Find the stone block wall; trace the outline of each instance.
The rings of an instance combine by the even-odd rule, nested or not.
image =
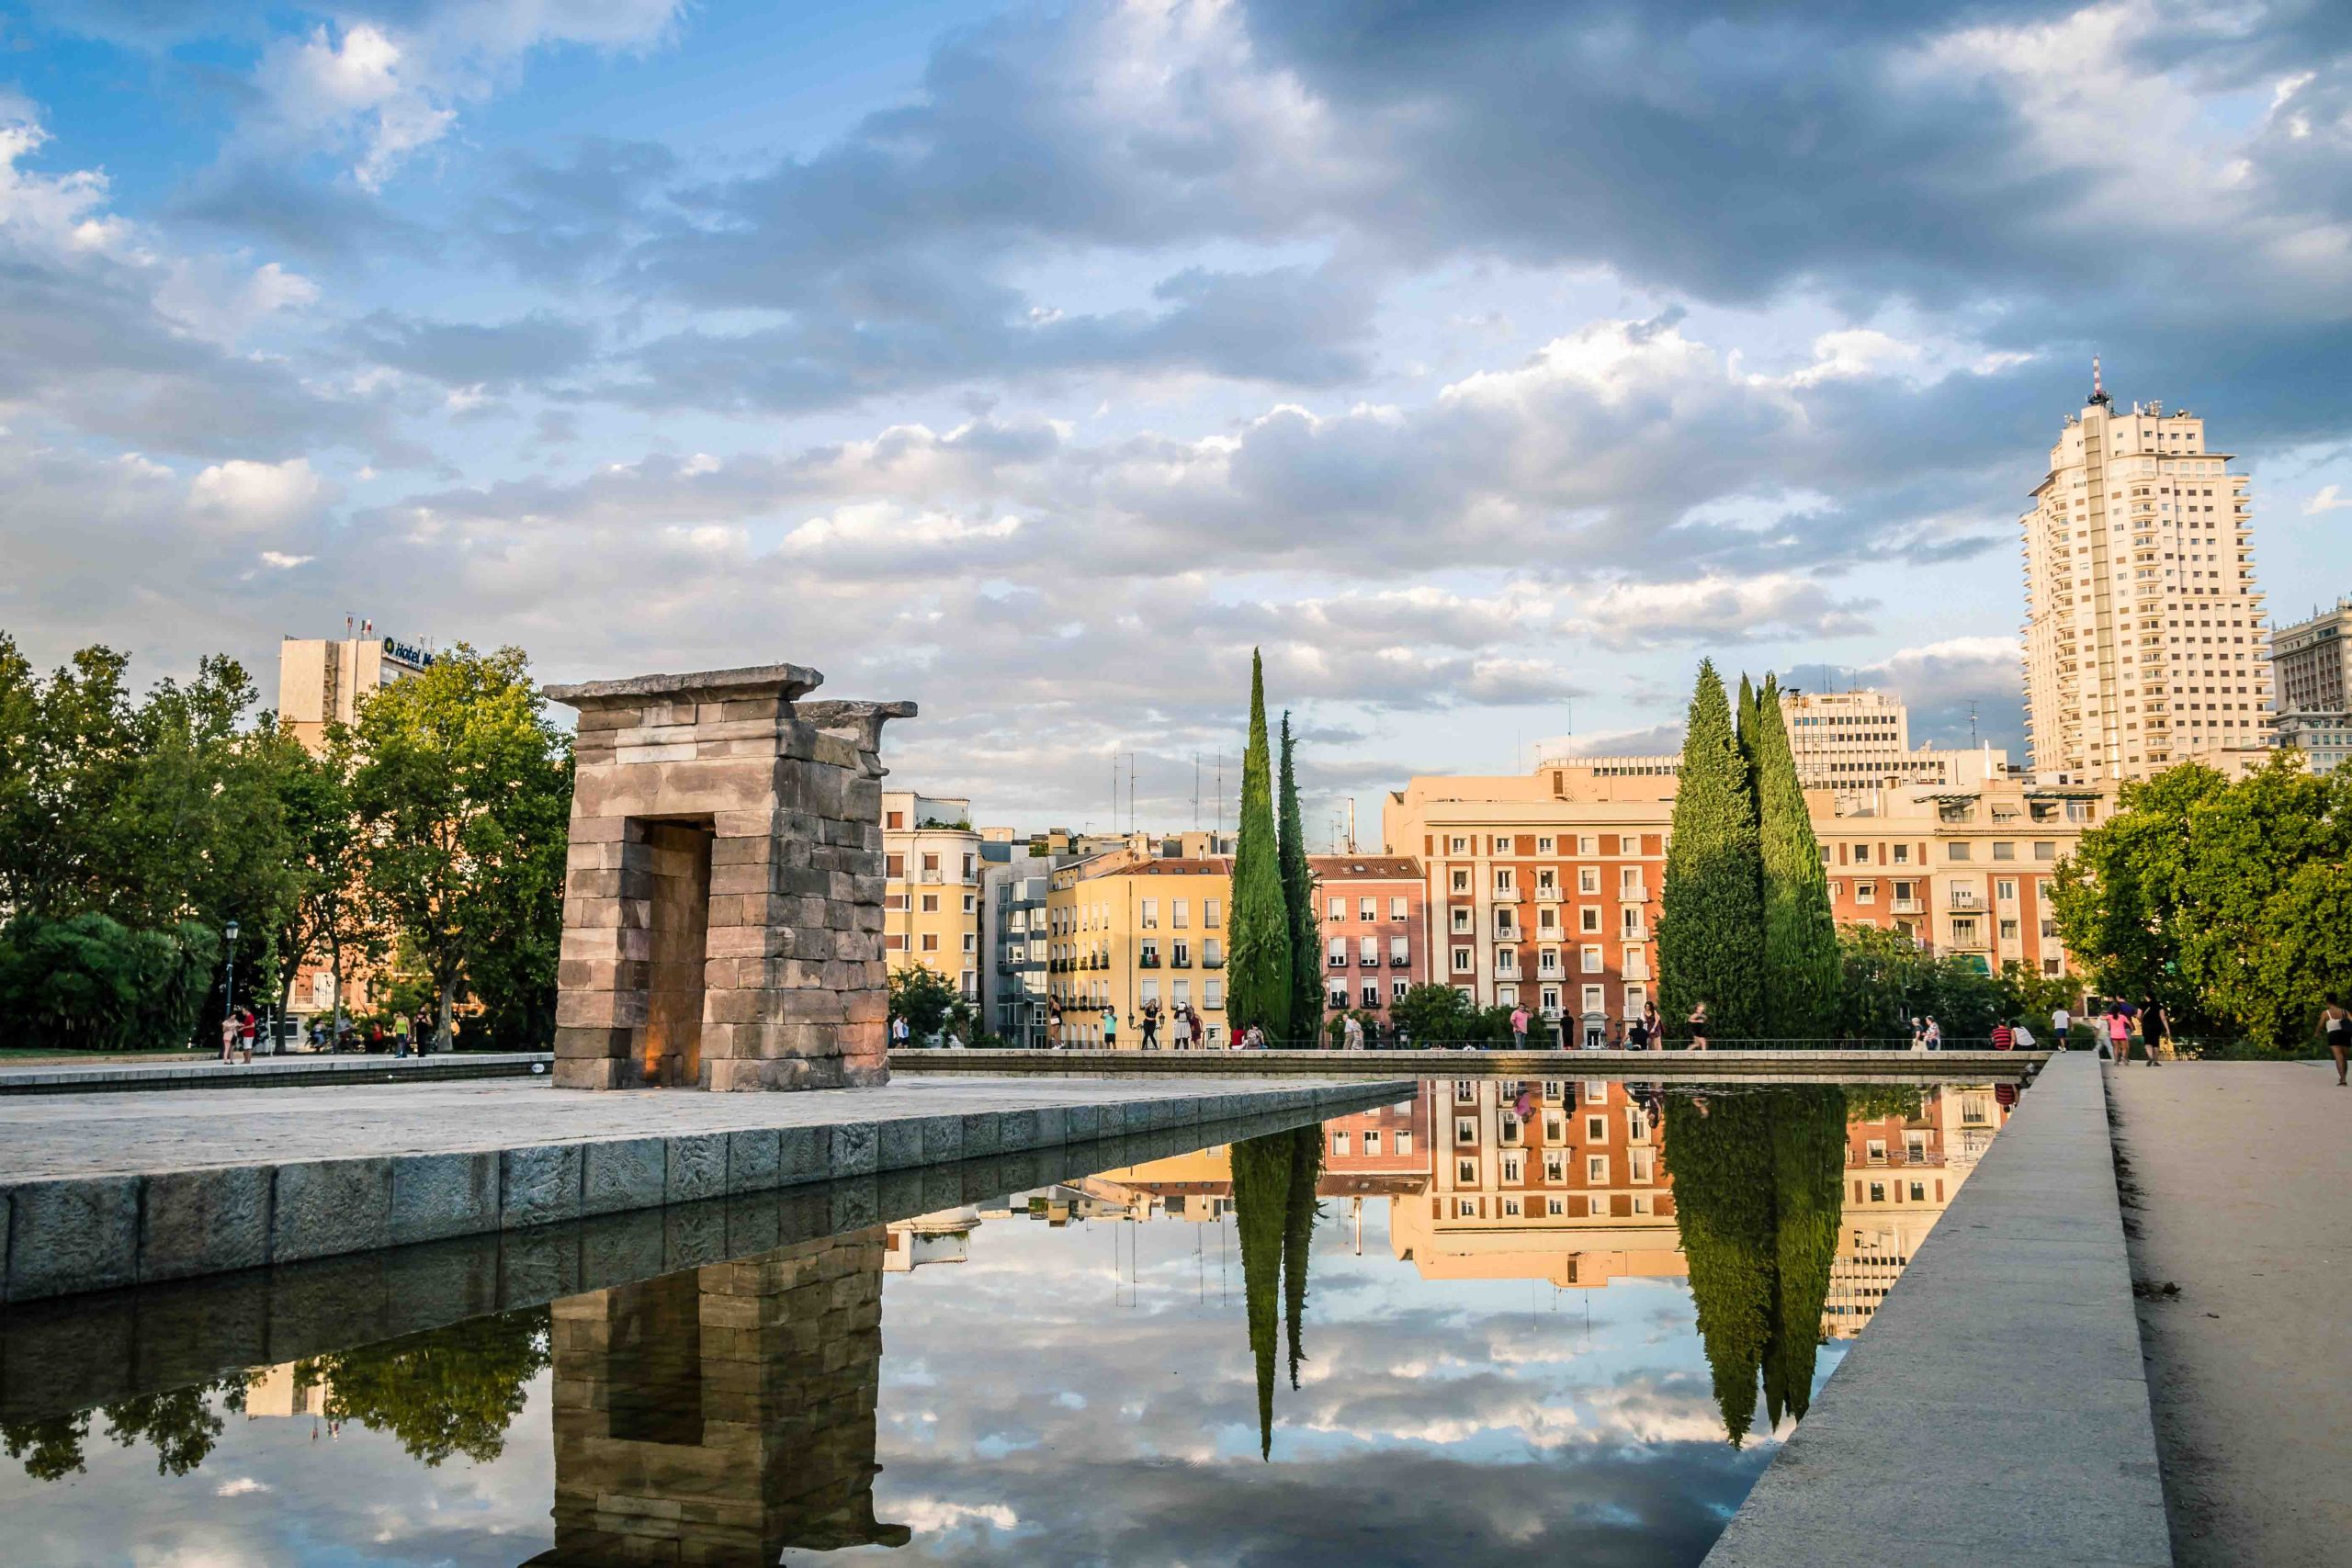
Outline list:
[[[872,1495],[880,1367],[883,1230],[875,1227],[749,1258],[560,1301],[552,1306],[556,1547],[539,1562],[570,1564],[775,1564],[785,1551],[905,1544],[907,1529],[876,1521]]]
[[[914,713],[912,704],[828,702],[800,713],[795,701],[822,679],[806,667],[780,665],[547,688],[547,696],[580,711],[557,1021],[556,1087],[601,1089],[676,1082],[720,1090],[830,1088],[887,1081],[888,983],[883,953],[879,739],[884,721]]]

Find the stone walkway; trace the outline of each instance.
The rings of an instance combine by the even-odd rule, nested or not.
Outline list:
[[[0,1185],[58,1177],[145,1174],[208,1167],[477,1151],[605,1139],[656,1137],[1064,1107],[1181,1101],[1242,1094],[1294,1094],[1306,1086],[1296,1079],[1236,1077],[1159,1081],[1119,1079],[905,1078],[882,1088],[776,1094],[721,1094],[683,1090],[556,1091],[543,1079],[211,1090],[199,1094],[62,1094],[0,1101]]]
[[[2181,1063],[2167,1070],[2107,1068],[2125,1182],[2132,1267],[2144,1292],[2139,1306],[2176,1559],[2185,1568],[2291,1568],[2352,1562],[2352,1089],[2335,1088],[2332,1065]]]
[[[1706,1568],[1802,1568],[1888,1558],[1910,1568],[2009,1568],[2019,1563],[2168,1568],[2165,1510],[2098,1066],[2086,1053],[2063,1053],[2041,1073],[1705,1560]]]

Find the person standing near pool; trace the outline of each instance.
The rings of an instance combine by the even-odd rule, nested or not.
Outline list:
[[[1708,1004],[1702,998],[1695,1006],[1687,1021],[1691,1031],[1691,1037],[1688,1048],[1696,1051],[1704,1051],[1709,1047],[1706,1037]]]
[[[1524,1005],[1516,1005],[1510,1016],[1510,1025],[1512,1032],[1515,1049],[1526,1049],[1530,1016]]]
[[[1102,1027],[1102,1043],[1105,1049],[1115,1049],[1115,1038],[1118,1021],[1114,1006],[1106,1003],[1103,1010]]]

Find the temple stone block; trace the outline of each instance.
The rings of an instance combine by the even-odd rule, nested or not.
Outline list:
[[[881,939],[880,738],[886,721],[915,714],[912,703],[799,702],[823,677],[805,666],[775,665],[546,687],[548,698],[577,709],[576,769],[558,990],[555,1087],[594,1089],[666,1086],[732,1090],[837,1088],[887,1082],[887,980]]]

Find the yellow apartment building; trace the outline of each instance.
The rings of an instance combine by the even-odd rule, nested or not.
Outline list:
[[[918,962],[956,984],[966,1000],[979,1000],[981,833],[973,829],[968,799],[928,796],[912,791],[884,791],[882,804],[886,874],[884,929],[885,959],[893,970]]]
[[[1130,847],[1053,871],[1047,896],[1048,992],[1063,1016],[1059,1044],[1102,1046],[1108,1032],[1117,1048],[1140,1049],[1144,1007],[1156,1001],[1161,1017],[1157,1043],[1168,1046],[1174,1012],[1188,1004],[1204,1028],[1194,1045],[1219,1049],[1228,1043],[1224,991],[1232,861],[1225,856],[1144,855]],[[1105,1030],[1115,1015],[1115,1032]]]
[[[282,724],[304,745],[314,751],[322,748],[329,723],[355,724],[359,703],[382,687],[424,671],[433,661],[433,654],[420,646],[373,634],[338,638],[282,638],[277,709]]]

